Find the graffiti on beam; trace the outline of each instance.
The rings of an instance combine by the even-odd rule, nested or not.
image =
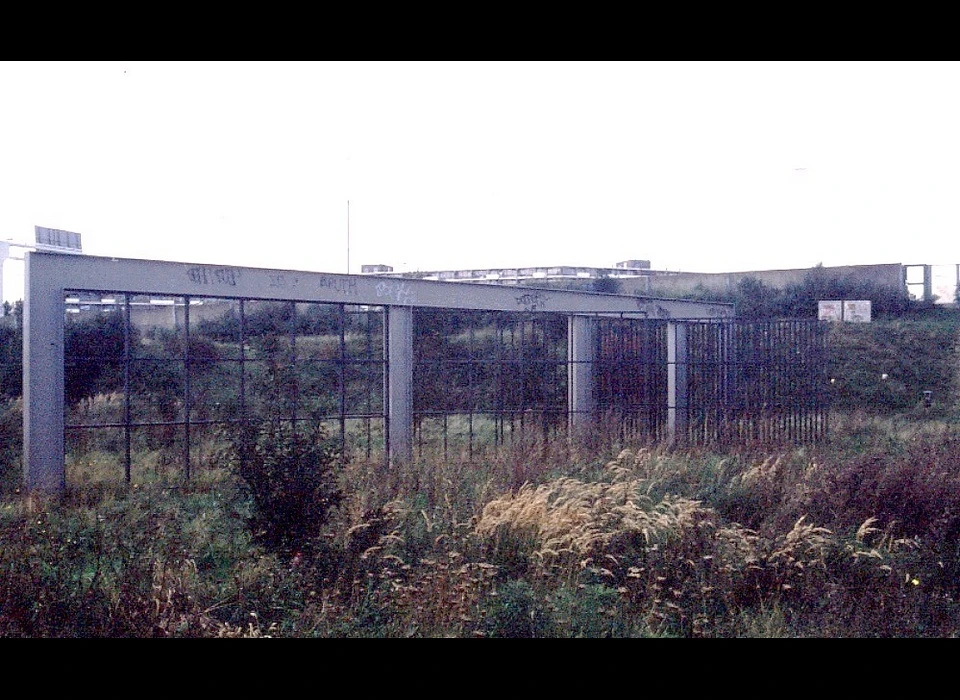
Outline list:
[[[400,305],[410,305],[416,303],[416,296],[414,291],[408,283],[397,281],[380,281],[376,287],[376,291],[378,298],[387,298],[394,303]]]
[[[645,318],[664,319],[672,318],[669,309],[657,304],[643,301],[638,298],[637,303],[638,310]]]
[[[358,294],[357,287],[357,280],[337,277],[321,277],[318,283],[319,287],[333,292],[345,296]]]
[[[270,273],[268,285],[272,288],[288,289],[297,286],[299,282],[298,276],[284,273]]]
[[[224,267],[207,267],[195,266],[187,268],[187,275],[191,282],[200,285],[235,286],[238,284],[240,276],[240,270],[234,268]]]
[[[516,303],[526,311],[533,311],[542,310],[546,307],[549,297],[538,291],[525,293],[516,297]]]

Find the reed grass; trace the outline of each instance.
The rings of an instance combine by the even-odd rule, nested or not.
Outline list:
[[[571,443],[521,445],[485,460],[419,461],[409,465],[351,462],[338,475],[346,496],[310,555],[283,556],[258,547],[244,526],[248,505],[228,473],[199,469],[197,481],[176,485],[166,481],[110,482],[116,466],[101,464],[95,451],[71,468],[79,486],[57,500],[6,497],[0,507],[0,637],[578,637],[952,637],[960,627],[956,549],[960,437],[951,423],[909,427],[851,416],[829,446],[783,450],[768,456],[641,445],[629,450],[614,445],[590,458]],[[858,442],[858,457],[852,458],[848,441]],[[891,439],[903,448],[890,454]]]

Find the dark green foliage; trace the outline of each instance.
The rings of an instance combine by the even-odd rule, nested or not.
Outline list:
[[[552,599],[558,626],[563,630],[562,636],[566,638],[605,638],[630,636],[623,623],[622,596],[616,589],[599,583],[591,583],[574,587],[563,587],[553,595]]]
[[[22,333],[19,325],[3,323],[0,327],[0,399],[11,399],[22,395]]]
[[[733,300],[737,317],[745,319],[758,319],[773,318],[780,315],[779,305],[781,293],[778,289],[769,286],[756,278],[746,277],[738,282]]]
[[[620,294],[621,286],[619,280],[605,275],[594,280],[592,284],[592,291],[600,293],[615,294]]]
[[[335,468],[339,463],[340,451],[319,424],[310,429],[301,426],[296,428],[289,422],[267,421],[259,424],[244,424],[230,440],[230,446],[223,456],[228,467],[240,479],[242,490],[249,496],[251,507],[249,524],[255,540],[273,551],[288,554],[312,552],[316,545],[316,540],[343,497],[339,489]]]
[[[71,404],[100,393],[119,390],[123,385],[122,365],[127,340],[123,315],[115,313],[97,315],[66,324],[64,333],[65,379],[65,400]],[[131,344],[136,341],[131,337]]]
[[[344,313],[342,306],[325,303],[308,303],[297,305],[287,302],[275,302],[260,305],[246,313],[243,334],[248,338],[280,334],[316,335],[333,334],[359,327],[359,321],[354,318],[356,314]],[[240,315],[233,310],[216,319],[202,319],[196,323],[196,333],[216,340],[226,342],[236,341],[240,336]]]
[[[216,377],[221,368],[218,364],[220,358],[217,346],[208,338],[201,336],[191,336],[185,352],[183,334],[173,330],[153,329],[149,337],[150,342],[138,345],[130,366],[130,390],[135,396],[134,402],[149,405],[154,417],[166,421],[176,421],[182,410],[185,387],[185,366],[189,362],[194,416],[197,416],[201,387],[208,378]]]
[[[11,401],[0,398],[0,495],[14,492],[20,485],[22,481],[22,434],[23,421],[20,401]]]
[[[491,598],[484,615],[484,636],[496,638],[543,638],[556,636],[555,623],[545,601],[540,598],[531,584],[525,580],[510,580],[501,586],[496,596]]]
[[[871,300],[872,315],[880,317],[904,313],[911,308],[911,302],[904,292],[869,281],[846,276],[819,265],[809,271],[800,284],[787,285],[783,290],[778,312],[782,317],[817,317],[819,308],[818,302],[822,300]]]
[[[0,621],[0,638],[98,638],[191,637],[212,635],[209,612],[215,608],[218,615],[229,615],[233,605],[212,605],[207,596],[216,594],[198,583],[202,555],[189,535],[198,521],[225,525],[207,549],[216,549],[219,557],[246,544],[231,530],[233,519],[221,512],[218,499],[196,493],[180,497],[144,490],[125,494],[116,501],[100,501],[94,513],[66,499],[60,502],[37,501],[30,512],[20,513],[8,506],[0,512]]]
[[[904,290],[896,289],[819,266],[810,269],[801,281],[780,287],[773,287],[754,277],[742,277],[733,291],[724,293],[699,285],[692,294],[684,295],[691,298],[733,303],[738,318],[747,319],[795,318],[817,318],[819,313],[819,300],[870,300],[873,318],[901,315],[915,309],[925,308],[924,304],[911,301]]]
[[[471,312],[441,309],[417,309],[414,318],[414,411],[419,412],[465,412],[481,410],[518,410],[554,408],[562,405],[566,397],[566,317],[558,314],[538,314],[534,317],[525,317],[515,314]]]

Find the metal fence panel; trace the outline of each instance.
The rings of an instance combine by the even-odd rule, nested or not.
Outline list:
[[[130,480],[133,454],[151,454],[150,466],[182,465],[188,477],[192,465],[202,463],[219,426],[253,417],[293,422],[320,422],[344,444],[344,458],[382,459],[386,452],[385,378],[391,371],[386,357],[384,308],[330,303],[118,294],[106,301],[101,293],[73,293],[64,307],[70,342],[65,351],[67,453],[77,458],[96,450],[111,457]],[[826,386],[827,336],[824,322],[799,320],[756,321],[643,319],[596,315],[592,356],[592,409],[596,420],[622,442],[656,442],[672,439],[691,444],[762,444],[812,442],[826,437],[828,412]],[[421,457],[439,455],[470,459],[521,439],[545,441],[568,436],[570,368],[567,313],[511,312],[415,307],[413,318],[413,439]]]

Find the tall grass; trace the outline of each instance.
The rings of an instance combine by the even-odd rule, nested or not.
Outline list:
[[[428,637],[783,637],[953,637],[959,629],[957,536],[960,530],[960,433],[949,423],[883,430],[873,422],[853,422],[828,445],[784,451],[766,456],[640,446],[584,460],[569,443],[522,452],[527,478],[517,486],[514,461],[506,453],[485,463],[431,462],[397,466],[351,463],[337,474],[345,498],[308,551],[291,553],[266,550],[248,528],[250,504],[229,474],[212,470],[179,488],[157,483],[101,486],[94,499],[81,485],[55,501],[7,498],[0,509],[0,635],[7,637],[149,636]]]
[[[646,443],[607,426],[571,439],[528,437],[489,452],[426,450],[408,465],[352,459],[331,472],[342,498],[303,547],[271,548],[251,527],[254,505],[238,474],[202,458],[188,483],[166,478],[161,455],[145,451],[129,485],[91,443],[70,463],[69,490],[57,498],[28,498],[9,487],[0,501],[0,636],[5,637],[892,637],[955,637],[960,628],[960,413],[948,398],[957,395],[953,348],[922,364],[943,387],[934,412],[911,405],[899,412],[878,406],[842,407],[832,418],[829,442],[796,448],[704,449]],[[884,350],[863,356],[861,366],[891,358]],[[874,382],[873,372],[863,372],[861,381]]]

